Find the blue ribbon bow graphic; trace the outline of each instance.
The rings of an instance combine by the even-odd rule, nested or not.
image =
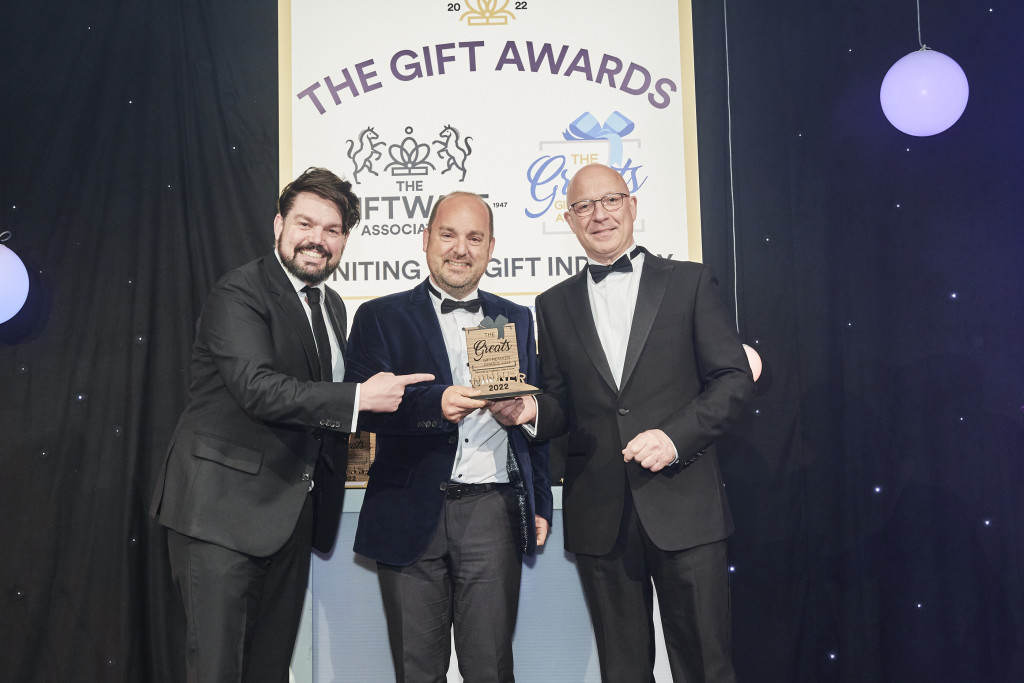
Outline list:
[[[502,315],[498,315],[495,319],[491,319],[489,316],[485,316],[480,323],[479,328],[492,328],[497,330],[499,339],[503,339],[505,335],[504,326],[510,321]]]
[[[585,112],[572,122],[563,134],[564,140],[586,140],[607,139],[610,144],[610,152],[609,165],[616,166],[621,162],[622,152],[622,138],[634,130],[635,124],[629,119],[618,111],[613,111],[603,125],[589,112]]]

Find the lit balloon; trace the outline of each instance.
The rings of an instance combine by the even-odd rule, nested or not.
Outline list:
[[[880,91],[880,101],[884,114],[893,126],[905,133],[915,136],[929,136],[945,131],[959,119],[965,109],[968,100],[969,90],[967,79],[961,67],[954,60],[942,53],[926,48],[909,54],[897,61],[889,70],[883,80]]]
[[[17,254],[5,246],[0,245],[0,323],[6,322],[20,311],[27,298],[29,287],[29,280],[26,267]]]
[[[758,353],[751,347],[743,343],[743,347],[748,359],[754,381],[757,381],[762,371],[762,362]]]

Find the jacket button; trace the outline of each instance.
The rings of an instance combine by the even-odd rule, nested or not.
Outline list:
[[[448,487],[448,482],[441,482],[439,488],[442,491],[446,491]]]
[[[628,414],[630,412],[629,409],[623,408],[619,408],[617,411],[620,416],[624,416]]]
[[[308,481],[311,479],[311,475],[307,472],[303,472],[301,476],[301,481]]]
[[[449,444],[453,445],[457,443],[458,439],[457,435],[452,434],[449,438],[448,443],[449,441]]]

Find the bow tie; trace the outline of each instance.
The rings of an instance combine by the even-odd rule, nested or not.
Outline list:
[[[481,307],[481,303],[479,298],[468,300],[460,301],[442,297],[442,294],[429,282],[427,282],[427,287],[430,293],[441,301],[440,308],[442,314],[450,313],[457,309],[464,309],[471,313],[475,313],[479,311]]]
[[[643,248],[638,246],[629,254],[624,254],[611,265],[599,265],[591,264],[588,266],[590,274],[595,284],[599,283],[608,276],[611,272],[633,272],[632,260]]]
[[[478,298],[470,300],[460,301],[446,298],[441,301],[440,308],[442,314],[446,314],[458,309],[464,309],[471,313],[475,313],[479,311],[481,306],[480,299]]]

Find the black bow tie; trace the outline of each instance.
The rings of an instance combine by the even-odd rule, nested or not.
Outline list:
[[[595,284],[599,283],[608,276],[611,272],[633,272],[632,259],[641,252],[642,248],[638,246],[629,254],[624,254],[611,265],[599,265],[591,264],[588,266],[590,274]]]
[[[475,313],[479,311],[481,307],[480,298],[470,300],[460,301],[446,298],[441,301],[440,308],[442,314],[446,314],[458,309],[464,309],[471,313]]]
[[[430,293],[441,301],[440,308],[442,314],[446,314],[458,309],[464,309],[471,313],[475,313],[479,311],[481,307],[481,303],[479,297],[471,300],[460,301],[442,297],[442,294],[429,282],[427,282],[427,287]]]

